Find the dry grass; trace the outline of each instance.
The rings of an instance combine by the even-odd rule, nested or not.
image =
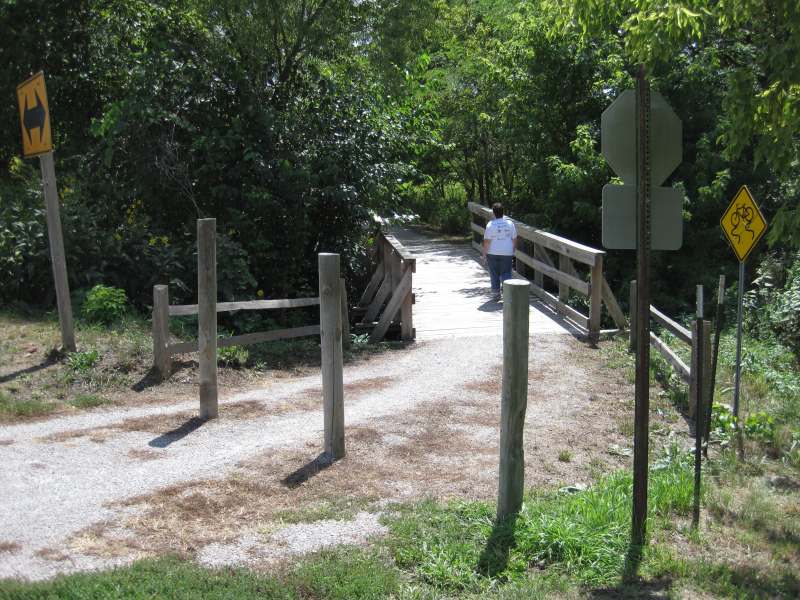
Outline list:
[[[20,550],[21,546],[16,542],[0,541],[0,554],[7,553],[14,553]]]
[[[9,446],[13,444],[14,444],[14,440],[10,439],[0,439],[0,446]]]
[[[163,456],[153,450],[143,449],[131,449],[127,454],[127,456],[133,459],[145,462],[158,459]]]
[[[62,551],[51,548],[43,548],[36,551],[35,554],[36,556],[45,560],[57,562],[61,562],[69,560],[69,556]]]

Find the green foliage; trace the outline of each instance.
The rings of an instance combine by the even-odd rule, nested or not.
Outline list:
[[[247,365],[249,358],[249,353],[244,346],[227,346],[218,348],[218,360],[221,365],[237,368],[242,368]]]
[[[86,296],[82,309],[82,314],[89,322],[100,323],[108,325],[120,319],[127,312],[127,298],[124,290],[99,284],[92,288]]]
[[[25,399],[18,399],[0,390],[0,420],[4,417],[28,417],[44,415],[48,414],[54,411],[56,407],[55,403],[33,398]]]
[[[771,254],[764,257],[757,267],[755,277],[746,298],[749,328],[762,336],[773,335],[781,342],[791,347],[796,355],[800,357],[800,253],[785,255]]]
[[[398,571],[373,554],[363,550],[351,548],[342,548],[332,551],[322,551],[311,560],[301,563],[293,572],[292,579],[297,582],[297,588],[309,592],[302,595],[333,600],[348,600],[352,599],[377,600],[394,596],[399,589],[400,580]]]
[[[498,582],[523,580],[532,564],[543,563],[569,573],[587,585],[605,585],[616,580],[621,574],[629,541],[631,480],[629,474],[620,472],[601,479],[590,489],[573,494],[564,493],[527,497],[517,519],[494,525],[494,506],[481,502],[452,502],[445,507],[427,501],[411,510],[403,510],[388,521],[393,536],[389,542],[396,562],[401,568],[412,569],[421,580],[450,594],[486,590]],[[650,517],[658,522],[674,512],[685,514],[690,510],[692,498],[692,473],[690,463],[678,450],[653,469],[650,479]]]
[[[100,360],[100,356],[98,351],[93,349],[94,350],[81,351],[70,353],[66,362],[69,369],[75,373],[86,374],[90,372]]]

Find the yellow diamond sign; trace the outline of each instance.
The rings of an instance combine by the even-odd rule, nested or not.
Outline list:
[[[737,193],[722,217],[720,224],[739,261],[744,262],[767,228],[767,223],[746,185],[743,185]]]
[[[53,147],[50,126],[49,109],[43,71],[35,75],[17,86],[17,93],[19,109],[19,114],[23,145],[23,154],[26,158],[52,151]]]

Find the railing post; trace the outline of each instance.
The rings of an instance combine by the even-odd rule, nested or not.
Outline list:
[[[340,280],[341,315],[343,344],[344,347],[349,347],[350,343],[350,332],[349,309],[348,297],[346,287],[345,280],[342,276]]]
[[[590,303],[589,326],[589,337],[591,342],[595,344],[599,341],[601,322],[602,289],[603,273],[603,255],[599,254],[595,256],[595,262],[591,269],[590,284]]]
[[[503,363],[499,479],[497,520],[501,521],[519,511],[522,505],[524,481],[524,461],[523,434],[527,401],[528,382],[529,304],[530,282],[519,279],[510,279],[503,283],[504,302],[503,315]]]
[[[210,419],[218,417],[217,360],[217,279],[216,256],[216,219],[210,218],[197,220],[198,254],[198,335],[200,378],[200,419]]]
[[[168,349],[169,341],[169,299],[168,286],[164,285],[155,285],[153,288],[153,302],[152,325],[154,366],[162,380],[168,378],[171,373],[171,356]]]
[[[544,251],[539,245],[533,242],[533,258],[546,262],[542,256],[542,254]],[[534,270],[534,283],[541,288],[544,288],[543,275],[539,270]]]
[[[392,258],[391,268],[392,274],[392,292],[389,299],[396,294],[404,273],[400,255],[393,247],[391,252]],[[402,316],[402,307],[397,310],[396,314],[391,316],[392,320],[397,322],[401,320]]]
[[[559,300],[566,303],[569,298],[569,286],[562,282],[558,282],[558,296]],[[563,254],[559,254],[558,267],[560,272],[569,273],[569,258]]]
[[[341,459],[345,454],[343,395],[343,362],[340,281],[340,254],[320,253],[318,257],[319,271],[320,321],[324,423],[324,451],[330,460]]]
[[[692,370],[691,374],[692,394],[690,401],[690,413],[694,412],[695,424],[695,464],[692,527],[697,528],[699,524],[701,473],[702,449],[703,434],[705,429],[704,421],[706,410],[706,400],[708,388],[708,378],[710,374],[710,322],[702,319],[702,294],[700,291],[697,309],[698,315],[693,324],[692,331]]]
[[[636,316],[637,312],[636,308],[637,304],[637,281],[633,279],[630,283],[629,296],[629,313],[630,331],[629,335],[630,339],[629,348],[630,352],[635,352],[636,348],[636,337],[637,333]]]
[[[401,311],[401,339],[404,341],[411,341],[415,338],[415,334],[413,324],[413,274],[412,277],[412,285],[402,304]],[[416,259],[409,259],[404,261],[403,268],[403,273],[410,271],[412,273],[416,272]]]

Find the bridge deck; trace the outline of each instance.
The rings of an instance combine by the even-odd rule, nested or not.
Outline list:
[[[402,244],[415,253],[417,260],[417,268],[413,280],[413,289],[416,299],[413,314],[417,340],[447,337],[500,336],[502,331],[502,302],[493,301],[487,272],[480,262],[478,254],[467,244],[431,238],[411,229],[396,228],[392,232]],[[530,333],[576,333],[573,328],[543,303],[531,298]]]

